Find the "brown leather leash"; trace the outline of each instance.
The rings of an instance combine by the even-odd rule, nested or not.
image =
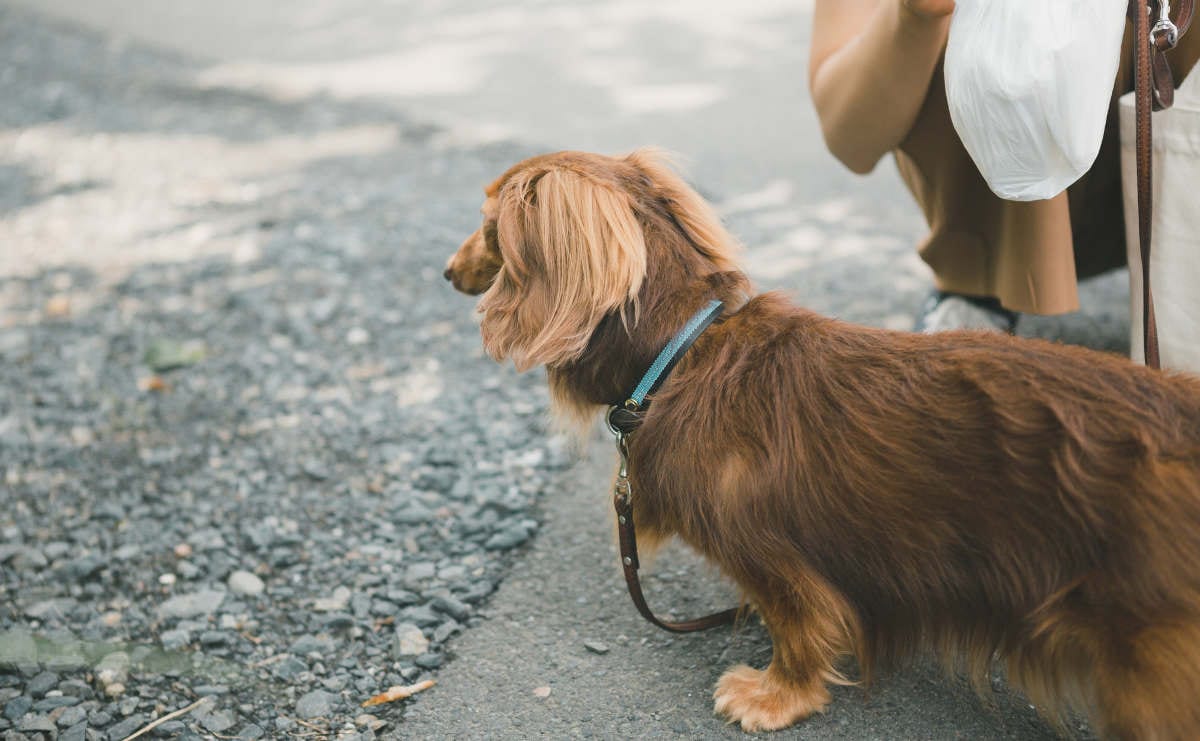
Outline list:
[[[675,633],[687,633],[700,631],[733,623],[740,612],[740,608],[731,608],[699,618],[685,621],[666,621],[657,617],[649,607],[643,594],[638,573],[640,565],[638,557],[632,501],[632,492],[628,479],[626,443],[624,433],[618,433],[618,449],[620,453],[620,466],[614,490],[614,505],[617,517],[619,545],[623,571],[628,591],[639,613],[649,622],[667,631]]]
[[[1179,0],[1175,20],[1171,21],[1169,0],[1130,0],[1128,11],[1134,27],[1135,152],[1138,213],[1139,249],[1142,268],[1142,291],[1144,358],[1146,366],[1160,368],[1159,346],[1150,277],[1153,196],[1152,189],[1152,110],[1161,110],[1173,106],[1175,83],[1165,53],[1174,47],[1190,27],[1194,10],[1194,0]],[[1150,21],[1152,16],[1156,19],[1152,27]]]

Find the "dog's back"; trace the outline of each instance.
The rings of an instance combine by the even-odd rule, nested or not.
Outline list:
[[[1010,675],[1040,703],[1063,697],[1102,706],[1108,734],[1144,737],[1147,728],[1175,738],[1200,727],[1194,699],[1200,691],[1200,380],[1132,367],[1125,359],[1050,343],[965,333],[928,336],[872,330],[829,320],[766,296],[754,299],[722,326],[656,400],[643,432],[649,443],[639,463],[655,471],[656,497],[680,498],[665,505],[688,539],[709,553],[738,553],[757,567],[737,575],[738,581],[759,580],[751,594],[770,593],[790,577],[770,565],[804,562],[846,602],[859,661],[867,672],[926,647],[962,661],[982,685],[995,652],[1006,658]],[[724,522],[715,525],[696,508],[720,512]],[[747,544],[718,541],[756,532]]]

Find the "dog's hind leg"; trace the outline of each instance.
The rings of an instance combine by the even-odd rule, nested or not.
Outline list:
[[[1200,633],[1200,621],[1148,627],[1104,650],[1095,668],[1097,704],[1095,719],[1104,738],[1158,741],[1200,738]]]
[[[777,603],[767,606],[760,602],[759,609],[773,641],[773,659],[765,671],[742,665],[727,670],[718,682],[714,695],[716,712],[741,725],[747,731],[774,730],[784,728],[817,712],[823,712],[831,699],[826,682],[846,683],[834,667],[835,660],[847,650],[849,630],[840,610],[813,609],[812,603],[801,609],[790,609]]]

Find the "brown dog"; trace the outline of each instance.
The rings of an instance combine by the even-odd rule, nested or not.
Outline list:
[[[765,672],[742,666],[729,669],[716,685],[716,710],[750,730],[782,728],[826,707],[838,655],[853,653],[866,680],[878,669],[930,648],[985,687],[992,660],[1001,659],[1009,678],[1045,709],[1084,709],[1108,738],[1200,739],[1200,379],[1157,372],[1100,352],[993,334],[962,332],[922,335],[859,327],[818,316],[770,293],[750,297],[749,281],[735,266],[735,245],[703,201],[651,155],[640,151],[622,159],[572,152],[536,157],[514,166],[486,189],[483,226],[451,258],[445,274],[461,292],[481,294],[482,339],[493,358],[511,358],[519,369],[545,364],[556,409],[582,421],[625,399],[666,343],[704,303],[716,297],[728,306],[722,321],[703,333],[659,390],[628,445],[635,512],[643,543],[678,536],[721,567],[759,611],[774,641],[774,657]]]

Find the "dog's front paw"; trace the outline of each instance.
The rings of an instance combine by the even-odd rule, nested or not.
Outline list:
[[[731,668],[721,677],[714,692],[715,712],[728,718],[730,722],[739,722],[745,731],[762,731],[782,729],[817,712],[822,712],[831,698],[820,679],[815,685],[804,687],[796,685],[768,670],[763,672],[744,665]]]

